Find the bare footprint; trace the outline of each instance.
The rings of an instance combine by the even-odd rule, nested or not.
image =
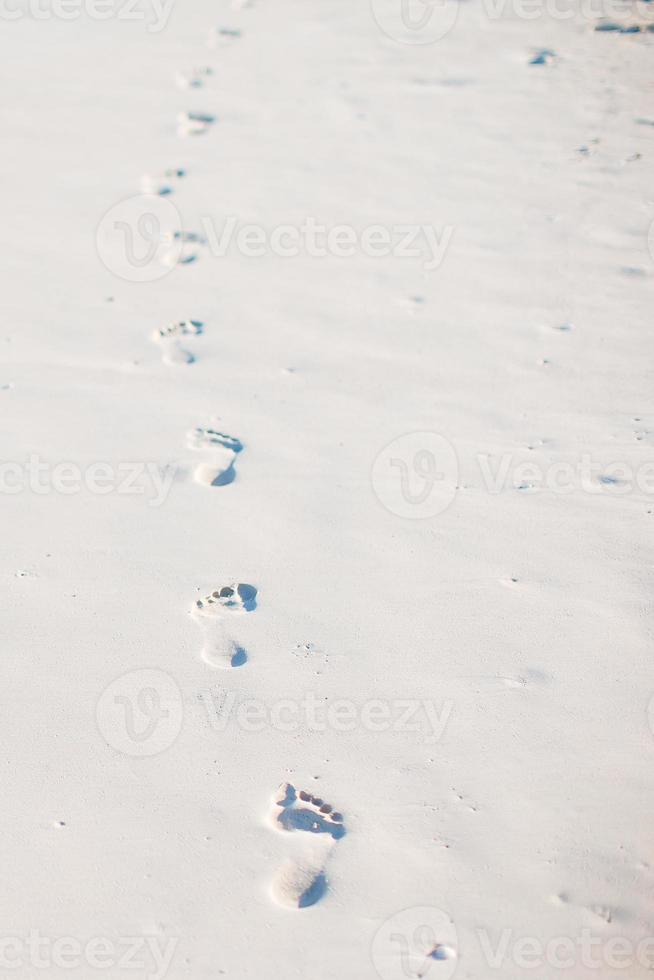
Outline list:
[[[161,260],[163,264],[171,268],[192,263],[198,260],[200,256],[200,246],[207,246],[207,240],[202,234],[194,231],[177,230],[173,232],[166,232],[160,237],[164,250]]]
[[[177,181],[181,179],[185,176],[185,171],[180,168],[169,168],[160,174],[146,174],[141,177],[141,189],[144,194],[151,194],[161,196],[172,194],[174,192]]]
[[[162,328],[155,330],[152,339],[162,347],[162,361],[169,365],[189,364],[194,362],[195,358],[193,354],[182,347],[180,343],[180,337],[195,336],[202,334],[203,325],[200,321],[190,320],[186,320],[171,323]]]
[[[207,46],[212,49],[228,46],[241,37],[241,31],[237,29],[221,27],[219,28],[213,28],[210,32],[207,42]]]
[[[257,591],[255,587],[244,583],[233,583],[217,589],[202,599],[196,601],[193,611],[193,615],[204,634],[204,644],[200,656],[212,667],[228,668],[242,666],[248,659],[246,649],[232,637],[235,617],[252,612],[256,609],[256,601]]]
[[[556,57],[556,53],[550,49],[543,48],[541,49],[536,49],[533,54],[528,63],[530,65],[547,65],[553,62]]]
[[[187,444],[191,449],[209,454],[211,456],[195,468],[194,477],[197,482],[205,486],[226,486],[233,482],[236,476],[234,465],[238,455],[244,448],[240,440],[211,427],[198,427],[187,434]]]
[[[300,834],[294,856],[282,865],[271,884],[271,893],[276,902],[284,907],[296,909],[308,907],[320,900],[325,893],[328,885],[325,869],[327,860],[335,843],[346,834],[342,815],[329,804],[305,791],[298,791],[289,783],[283,783],[273,799],[270,818],[275,829]]]
[[[185,242],[181,242],[183,243],[168,247],[168,250],[163,252],[161,260],[164,265],[172,269],[179,265],[188,265],[198,260],[199,256],[199,252],[195,246]]]
[[[201,245],[207,245],[207,239],[202,233],[193,231],[181,230],[177,230],[171,233],[165,233],[161,238],[165,242]]]
[[[216,121],[214,116],[206,113],[190,112],[183,112],[177,115],[177,132],[179,136],[184,137],[206,133],[212,124]]]
[[[650,32],[654,31],[654,24],[620,23],[602,18],[594,27],[594,31],[603,33],[610,32],[624,34],[634,34]]]
[[[211,67],[201,67],[183,71],[177,71],[175,75],[175,79],[178,86],[183,89],[192,88],[199,88],[203,86],[206,79],[213,74]]]

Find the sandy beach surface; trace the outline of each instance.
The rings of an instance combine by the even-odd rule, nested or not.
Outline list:
[[[652,589],[654,577],[653,241],[654,9],[543,2],[271,0],[244,3],[8,0],[1,13],[4,274],[0,372],[3,640],[0,974],[15,977],[199,980],[457,980],[651,977],[654,964]]]

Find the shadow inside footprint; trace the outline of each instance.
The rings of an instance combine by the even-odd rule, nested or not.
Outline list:
[[[224,610],[234,613],[255,611],[256,607],[257,588],[251,585],[242,583],[234,583],[213,591],[210,595],[196,601],[195,608],[196,612],[206,616],[220,616]]]
[[[301,895],[298,901],[298,908],[306,908],[318,902],[323,896],[327,889],[327,881],[324,873],[320,873],[314,880],[307,890]]]
[[[224,470],[216,475],[209,485],[213,487],[220,487],[228,485],[232,483],[237,475],[232,461],[229,466]]]
[[[191,122],[201,123],[209,125],[216,121],[216,117],[212,114],[199,112],[187,112],[182,114],[183,117]]]
[[[300,830],[320,834],[329,834],[335,841],[345,836],[345,828],[339,823],[335,823],[316,811],[311,809],[300,807],[289,808],[288,805],[278,816],[278,822],[287,831]]]
[[[235,668],[243,666],[247,663],[247,659],[248,659],[246,650],[238,645],[231,659],[231,667]]]
[[[233,451],[236,454],[240,453],[244,448],[243,443],[237,438],[224,434],[215,432],[211,432],[212,440],[213,444],[218,444],[229,450]]]
[[[456,953],[453,947],[437,943],[427,955],[430,959],[438,961],[443,961],[456,958]]]
[[[237,588],[237,591],[242,603],[243,609],[249,612],[253,611],[256,607],[256,601],[257,591],[256,587],[244,583],[240,583]]]

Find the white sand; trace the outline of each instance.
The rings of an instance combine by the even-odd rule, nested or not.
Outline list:
[[[51,949],[56,939],[106,939],[103,976],[250,980],[392,980],[407,977],[651,977],[654,921],[651,817],[654,740],[647,713],[652,692],[652,475],[642,469],[654,459],[652,285],[653,36],[595,32],[587,15],[490,18],[477,0],[461,3],[453,30],[434,44],[407,46],[382,34],[366,2],[267,0],[242,8],[178,0],[163,31],[149,31],[144,21],[26,18],[2,24],[4,299],[0,385],[2,461],[148,466],[140,494],[54,491],[37,493],[3,468],[2,524],[4,801],[0,813],[2,954],[19,978],[36,976],[29,930],[42,936],[48,978],[96,976],[88,952],[67,966]],[[448,245],[437,269],[418,258],[212,255],[210,241],[173,241],[191,261],[148,283],[121,280],[97,256],[96,229],[107,210],[142,191],[175,185],[152,206],[177,208],[185,230],[206,235],[207,216],[219,232],[228,215],[269,230],[313,218],[328,226],[427,225]],[[398,490],[403,458],[412,493],[421,490],[422,436],[378,456],[398,436],[427,432],[444,437],[458,456],[458,479],[444,448],[433,496],[413,505]],[[197,600],[232,582],[256,587],[256,608],[219,610],[215,627],[191,612]],[[586,457],[594,471],[562,495],[515,470],[519,463],[580,465]],[[344,833],[335,837],[312,803],[281,811],[270,800],[286,780],[341,812]],[[162,968],[141,948],[137,972],[117,960],[129,937],[143,937],[172,956]],[[191,446],[187,433],[209,425],[243,445]],[[153,331],[193,318],[204,326],[154,343]],[[505,485],[491,494],[480,455],[494,471],[508,459]],[[573,949],[565,970],[547,944],[559,936]],[[263,705],[264,722],[248,723],[239,702]],[[209,30],[221,26],[243,32],[207,47]],[[211,118],[184,139],[184,112]],[[214,637],[218,667],[203,658],[203,632]],[[315,905],[288,910],[313,882]],[[584,934],[594,940],[594,967],[581,958]],[[609,467],[619,463],[639,474],[641,486]],[[540,48],[556,53],[542,65],[527,64]],[[159,507],[151,479],[168,475]],[[326,720],[324,705],[349,702]]]

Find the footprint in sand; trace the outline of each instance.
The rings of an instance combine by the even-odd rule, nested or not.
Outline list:
[[[144,194],[151,194],[161,196],[166,196],[174,192],[177,181],[183,178],[186,174],[184,170],[180,168],[169,168],[160,174],[146,174],[141,177],[141,189]]]
[[[182,347],[180,343],[180,337],[197,336],[203,332],[203,325],[200,321],[190,320],[185,320],[171,323],[154,331],[152,339],[162,347],[162,359],[165,364],[172,365],[189,364],[194,362],[195,358],[193,354]]]
[[[228,46],[241,37],[241,30],[222,27],[220,28],[213,28],[210,33],[207,42],[208,47],[213,49]]]
[[[213,74],[211,67],[201,67],[183,71],[177,71],[175,75],[176,84],[182,89],[193,88],[199,88],[203,86],[207,78]]]
[[[240,440],[234,437],[210,427],[203,428],[199,427],[189,432],[187,436],[187,444],[190,449],[209,454],[209,458],[195,467],[194,477],[197,482],[205,486],[225,486],[231,484],[236,476],[234,465],[237,458],[244,448]]]
[[[232,634],[236,618],[256,610],[256,587],[242,583],[233,583],[216,590],[196,602],[192,614],[204,634],[204,644],[201,654],[204,661],[213,667],[228,668],[241,666],[247,662],[247,652],[243,646],[235,640]]]
[[[544,48],[535,50],[535,51],[528,63],[531,65],[547,65],[553,62],[556,57],[556,53],[553,50]]]
[[[294,856],[280,868],[271,885],[271,893],[277,903],[288,908],[298,909],[314,905],[327,891],[326,862],[335,843],[346,834],[342,815],[334,810],[330,804],[304,791],[297,791],[290,783],[283,783],[272,801],[270,819],[275,829],[288,832],[300,832]]]
[[[209,114],[196,112],[183,112],[177,115],[177,132],[180,137],[186,137],[206,133],[214,122],[216,121],[214,116]]]
[[[605,19],[601,19],[595,26],[594,31],[604,33],[608,32],[624,34],[634,34],[650,32],[654,32],[654,24],[636,24],[638,23],[623,24]]]
[[[199,257],[199,247],[207,244],[206,238],[198,232],[190,232],[178,230],[172,233],[165,233],[162,237],[162,244],[169,249],[162,254],[162,263],[172,268],[180,264],[189,264],[196,261]]]
[[[207,245],[207,239],[202,233],[182,230],[177,230],[162,237],[164,241],[176,242],[184,244]]]

